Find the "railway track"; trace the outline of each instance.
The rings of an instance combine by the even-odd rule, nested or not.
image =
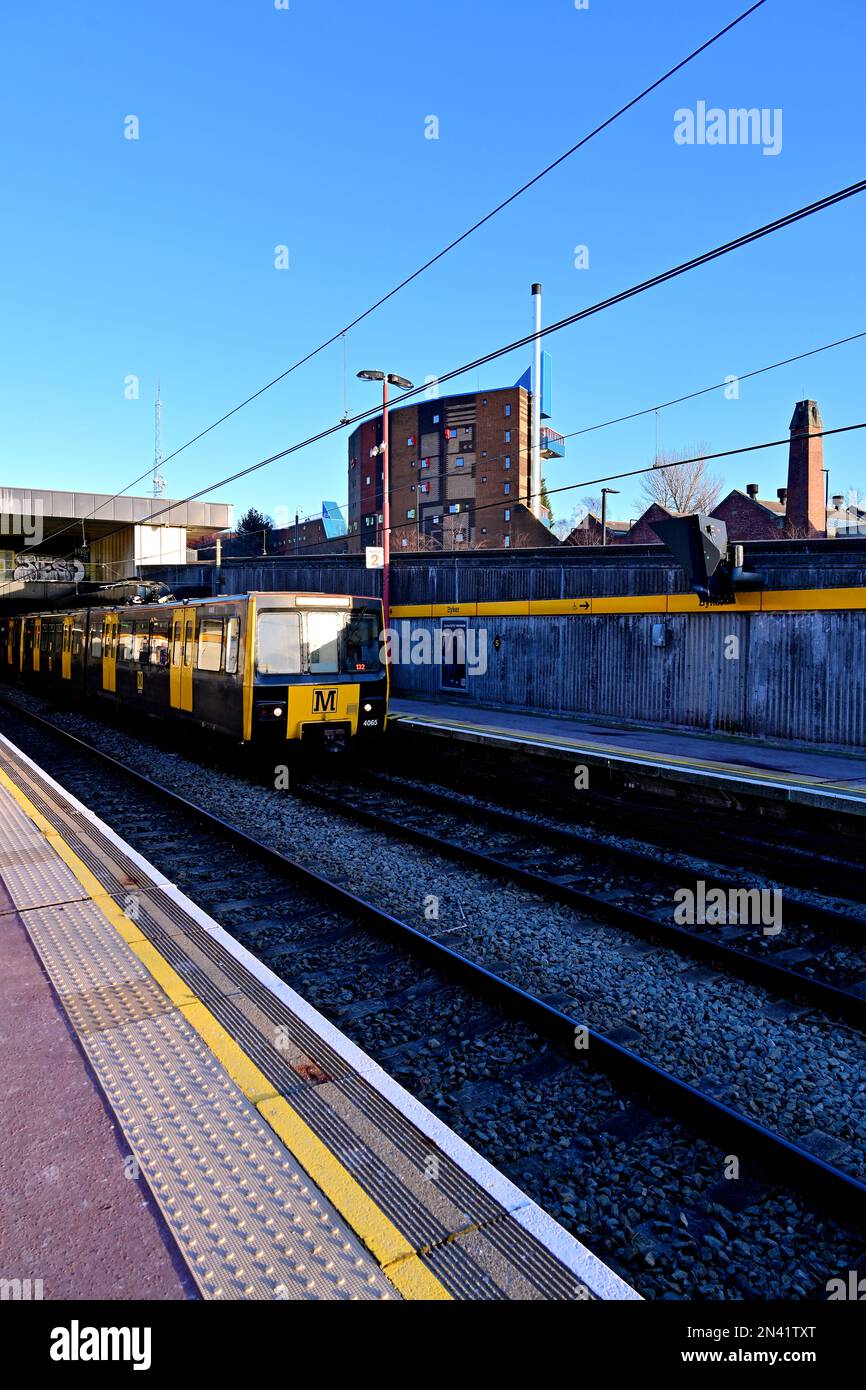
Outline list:
[[[7,719],[9,736],[110,823],[281,975],[420,1095],[450,1109],[449,1121],[508,1172],[535,1187],[536,1200],[550,1207],[551,1191],[582,1185],[588,1195],[560,1203],[554,1213],[650,1296],[768,1296],[767,1269],[737,1274],[794,1222],[808,1231],[809,1249],[786,1256],[769,1283],[780,1296],[820,1296],[820,1279],[863,1257],[861,1227],[866,1221],[866,1183],[584,1024],[556,998],[538,997],[357,895],[349,886],[315,872],[268,844],[37,715],[17,709]],[[724,1163],[734,1154],[758,1166],[733,1187],[722,1179]],[[707,1261],[727,1243],[739,1248],[716,1273]]]
[[[746,881],[659,859],[651,847],[627,848],[486,805],[456,793],[449,794],[375,775],[363,785],[317,779],[294,783],[294,791],[317,805],[490,874],[684,954],[793,999],[800,999],[866,1029],[866,906],[858,917],[810,901],[786,899],[784,925],[778,936],[762,934],[760,927],[739,922],[721,927],[728,939],[710,926],[679,927],[673,920],[675,890],[701,880],[707,892],[717,888],[728,894],[767,886],[750,879]],[[785,882],[777,873],[774,883]]]
[[[858,826],[857,839],[824,829],[816,812],[809,827],[793,826],[771,814],[743,825],[744,812],[735,795],[727,794],[725,808],[708,805],[682,810],[673,798],[624,789],[616,796],[586,789],[568,803],[569,822],[578,821],[589,832],[614,833],[665,848],[673,840],[688,854],[773,879],[780,871],[780,846],[783,846],[785,880],[791,886],[819,892],[830,898],[843,892],[866,904],[866,867],[863,863]],[[486,798],[517,813],[533,812],[552,823],[560,817],[562,798],[569,791],[557,782],[556,792],[538,772],[521,765],[518,777],[509,778],[507,764],[498,764],[495,771],[483,763],[473,764],[473,791],[478,799]],[[435,760],[413,743],[412,754],[418,759],[416,777],[428,776],[431,783],[461,786],[462,770],[444,750]],[[389,771],[398,777],[403,769],[394,759]]]

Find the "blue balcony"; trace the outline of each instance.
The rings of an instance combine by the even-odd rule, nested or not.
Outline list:
[[[549,427],[542,427],[540,431],[540,453],[544,459],[561,458],[565,457],[565,440],[563,436]]]

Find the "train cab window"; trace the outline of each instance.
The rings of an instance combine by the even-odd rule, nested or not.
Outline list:
[[[222,663],[223,629],[223,619],[204,618],[201,623],[199,629],[197,658],[196,665],[199,670],[212,671],[219,671]]]
[[[227,674],[235,674],[238,669],[239,647],[239,631],[240,623],[238,617],[232,617],[227,620],[226,629],[225,670]]]
[[[335,673],[339,671],[339,657],[340,633],[344,623],[344,615],[338,612],[312,611],[306,614],[309,663],[309,671],[314,674],[327,673]]]
[[[379,624],[375,610],[354,610],[349,618],[346,627],[346,643],[344,668],[347,672],[375,670],[379,668],[380,658]]]
[[[260,675],[273,675],[299,674],[302,669],[300,615],[286,610],[262,611],[257,618],[256,669]]]

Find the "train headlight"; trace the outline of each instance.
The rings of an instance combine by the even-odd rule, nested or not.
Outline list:
[[[372,709],[372,705],[369,703],[365,703],[363,707],[365,713],[369,713]]]
[[[274,707],[272,712],[274,718],[280,718],[283,713],[283,708],[279,705]]]

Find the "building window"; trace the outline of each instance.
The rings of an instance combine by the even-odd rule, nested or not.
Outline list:
[[[411,447],[415,445],[415,440],[414,436],[407,436],[407,446]]]
[[[368,475],[365,478],[365,485],[369,486],[371,483],[371,477],[372,476]]]
[[[430,462],[429,458],[421,459],[421,469],[428,469]]]
[[[504,511],[504,520],[506,523],[510,521],[510,508],[506,508]]]
[[[414,520],[416,516],[416,508],[412,508],[407,510],[407,520]]]
[[[504,536],[504,545],[507,549],[511,544],[511,539],[509,535]]]
[[[505,416],[510,418],[511,414],[511,405],[506,403],[505,408]]]
[[[456,514],[460,512],[461,508],[461,503],[454,503],[449,506],[449,513]]]
[[[506,430],[504,434],[504,439],[506,443],[511,443],[511,430]]]
[[[428,494],[430,491],[430,481],[424,481],[419,486],[419,491],[423,494]]]
[[[510,482],[506,482],[504,485],[504,493],[509,496],[510,493]]]
[[[432,419],[433,424],[439,424],[440,420],[439,413],[433,415],[433,421]]]
[[[511,465],[511,456],[505,456],[504,465],[505,469],[510,469]]]
[[[464,468],[464,457],[459,456],[454,459],[454,468]]]

